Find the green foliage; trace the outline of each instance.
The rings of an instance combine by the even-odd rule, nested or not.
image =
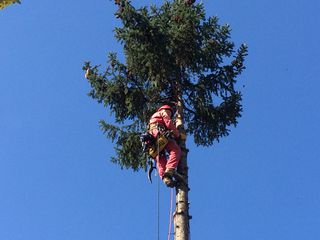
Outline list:
[[[104,72],[100,72],[98,66],[91,66],[89,61],[85,63],[84,70],[89,69],[89,79],[92,89],[89,94],[92,98],[103,104],[114,114],[115,124],[106,123],[101,121],[101,127],[108,138],[115,142],[116,156],[111,160],[123,167],[137,169],[145,167],[145,157],[141,153],[139,138],[140,133],[146,130],[148,118],[160,103],[166,100],[176,101],[182,96],[184,116],[187,133],[194,136],[194,140],[197,145],[209,146],[222,137],[229,134],[230,126],[237,124],[237,120],[241,115],[241,93],[235,88],[237,76],[245,69],[243,64],[247,51],[246,45],[241,45],[236,51],[234,44],[230,39],[230,25],[219,25],[217,16],[206,19],[204,6],[200,4],[189,5],[181,1],[166,2],[160,7],[153,6],[136,9],[127,1],[123,0],[116,15],[122,22],[122,27],[115,28],[115,37],[123,46],[125,63],[119,62],[116,53],[110,53],[108,57],[108,66]]]
[[[10,5],[16,3],[21,4],[21,1],[19,0],[0,0],[0,10],[1,10]]]

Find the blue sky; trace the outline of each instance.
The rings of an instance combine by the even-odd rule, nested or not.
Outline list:
[[[46,1],[34,0],[11,6],[0,12],[0,72],[0,240],[48,240],[157,239],[157,184],[148,184],[145,172],[135,173],[121,169],[108,160],[113,154],[113,146],[103,135],[98,126],[99,119],[109,119],[110,115],[103,107],[85,96],[90,89],[81,69],[84,61],[90,60],[105,67],[107,52],[120,51],[122,47],[114,40],[112,30],[119,22],[112,16],[115,9],[112,1],[100,0],[90,1]],[[232,38],[238,47],[243,41],[249,45],[249,55],[246,62],[247,69],[239,80],[243,88],[243,116],[227,138],[209,148],[197,148],[189,140],[190,190],[191,235],[192,239],[255,240],[301,239],[312,240],[320,239],[320,163],[319,134],[320,110],[318,97],[320,60],[319,1],[285,0],[281,1],[269,0],[253,1],[203,0],[208,15],[218,15],[221,24],[229,23],[233,29]],[[161,212],[160,219],[161,239],[167,239],[169,212],[170,191],[161,185]],[[132,1],[136,5],[143,5],[161,1]]]

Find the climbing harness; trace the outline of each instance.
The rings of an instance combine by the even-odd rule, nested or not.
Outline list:
[[[156,143],[158,147],[158,149],[157,150],[154,146],[150,146],[150,148],[148,150],[149,155],[154,159],[155,159],[158,154],[158,151],[160,154],[165,147],[168,142],[168,139],[165,134],[159,134],[159,136],[157,138]]]
[[[154,159],[160,154],[166,154],[162,151],[171,138],[172,132],[165,129],[162,125],[158,124],[156,124],[156,126],[149,127],[149,131],[152,129],[157,128],[158,132],[159,132],[156,138],[154,137],[148,132],[141,134],[140,138],[142,145],[142,151],[148,153],[148,154],[151,159],[148,160],[148,179],[152,184],[152,180],[151,176],[154,169],[156,169],[154,162]]]
[[[171,140],[172,131],[166,130],[166,128],[162,125],[158,123],[154,124],[149,125],[149,131],[154,129],[158,129],[158,134],[156,138],[155,138],[148,132],[143,134],[142,137],[143,137],[142,142],[144,142],[145,143],[144,150],[147,151],[150,156],[154,159],[155,159],[158,154],[162,152],[169,140],[170,138]]]

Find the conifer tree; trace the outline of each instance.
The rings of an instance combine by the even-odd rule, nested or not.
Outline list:
[[[19,0],[0,0],[0,10],[1,10],[8,6],[12,4],[17,3],[21,4],[21,1]]]
[[[241,93],[237,88],[237,78],[244,69],[244,59],[247,54],[247,47],[243,43],[239,48],[235,48],[235,44],[230,40],[230,25],[219,25],[217,17],[206,17],[203,4],[188,0],[180,0],[166,1],[159,7],[155,6],[136,8],[128,0],[119,0],[114,2],[120,7],[115,15],[122,22],[122,26],[115,28],[115,37],[123,45],[124,62],[120,61],[115,52],[109,53],[107,66],[105,70],[101,71],[98,66],[93,66],[87,61],[82,69],[87,70],[87,78],[92,87],[89,96],[103,104],[114,117],[114,122],[100,121],[101,128],[108,138],[115,142],[115,155],[111,160],[122,168],[137,170],[146,168],[146,155],[141,152],[140,134],[146,131],[149,117],[162,103],[173,102],[177,105],[177,115],[176,120],[179,124],[179,130],[192,137],[197,146],[212,146],[214,142],[229,134],[231,127],[237,125],[242,110],[241,99]],[[176,208],[174,220],[175,240],[188,240],[190,235],[189,222],[190,217],[189,212],[188,194],[189,190],[188,177],[187,150],[185,141],[181,141],[182,157],[177,171],[185,176],[187,184],[176,187]]]

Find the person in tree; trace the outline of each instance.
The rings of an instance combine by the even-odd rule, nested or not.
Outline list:
[[[172,118],[174,114],[174,111],[170,105],[164,105],[158,109],[151,117],[149,121],[149,132],[153,137],[157,138],[159,134],[163,134],[164,132],[168,130],[172,132],[172,136],[173,138],[169,140],[165,147],[163,151],[162,151],[157,155],[156,160],[159,176],[168,187],[174,187],[173,175],[174,177],[176,167],[178,166],[181,155],[181,150],[179,146],[175,140],[179,139],[180,134]],[[166,157],[166,152],[169,154],[168,159]]]

